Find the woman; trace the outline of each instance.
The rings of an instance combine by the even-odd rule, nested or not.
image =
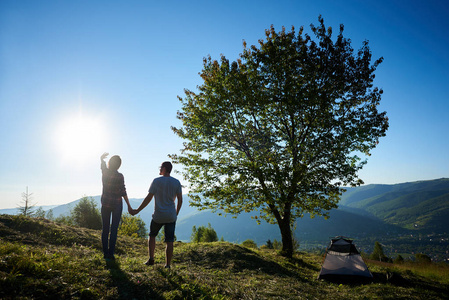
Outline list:
[[[132,211],[127,195],[123,175],[117,171],[121,165],[121,158],[116,155],[111,157],[107,167],[104,159],[110,154],[104,153],[101,157],[101,165],[103,190],[101,198],[102,232],[102,244],[104,256],[105,259],[115,259],[114,255],[119,223],[120,223],[123,206],[122,205],[122,196],[128,206],[128,211]]]

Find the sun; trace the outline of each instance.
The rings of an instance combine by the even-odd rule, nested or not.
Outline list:
[[[83,114],[79,114],[62,119],[56,127],[55,141],[58,151],[64,160],[74,163],[83,163],[90,161],[103,153],[105,146],[106,138],[105,134],[106,134],[104,123],[101,118],[97,118]]]

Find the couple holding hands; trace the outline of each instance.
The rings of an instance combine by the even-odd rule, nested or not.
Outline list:
[[[111,157],[107,166],[104,160],[109,154],[105,152],[101,157],[101,164],[103,189],[101,199],[102,233],[102,242],[104,257],[106,259],[115,259],[114,255],[118,229],[121,217],[123,207],[122,202],[122,197],[128,205],[128,211],[131,215],[135,215],[145,208],[151,201],[154,196],[155,204],[150,229],[148,244],[149,254],[149,258],[145,264],[150,265],[154,265],[154,256],[156,241],[156,237],[163,226],[165,231],[166,255],[166,259],[165,268],[170,268],[170,264],[173,254],[173,245],[175,237],[175,228],[177,217],[182,206],[182,189],[180,181],[170,176],[172,169],[172,164],[164,161],[160,167],[160,177],[154,179],[150,186],[148,193],[138,209],[132,209],[126,191],[124,180],[124,176],[117,171],[121,165],[121,158],[116,155]],[[175,207],[175,199],[177,199],[177,204]]]

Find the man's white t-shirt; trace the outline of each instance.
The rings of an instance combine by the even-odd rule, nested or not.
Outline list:
[[[157,223],[171,223],[177,221],[177,216],[175,202],[176,197],[178,193],[182,193],[182,189],[180,181],[172,177],[166,176],[162,176],[154,179],[149,189],[149,193],[153,194],[155,198],[155,205],[154,209],[153,220]]]

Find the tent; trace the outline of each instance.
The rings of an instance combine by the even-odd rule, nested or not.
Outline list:
[[[353,243],[352,239],[339,236],[331,239],[330,245],[327,249],[325,258],[318,278],[323,279],[341,278],[348,277],[369,278],[373,277],[370,271],[369,271],[360,254]]]

